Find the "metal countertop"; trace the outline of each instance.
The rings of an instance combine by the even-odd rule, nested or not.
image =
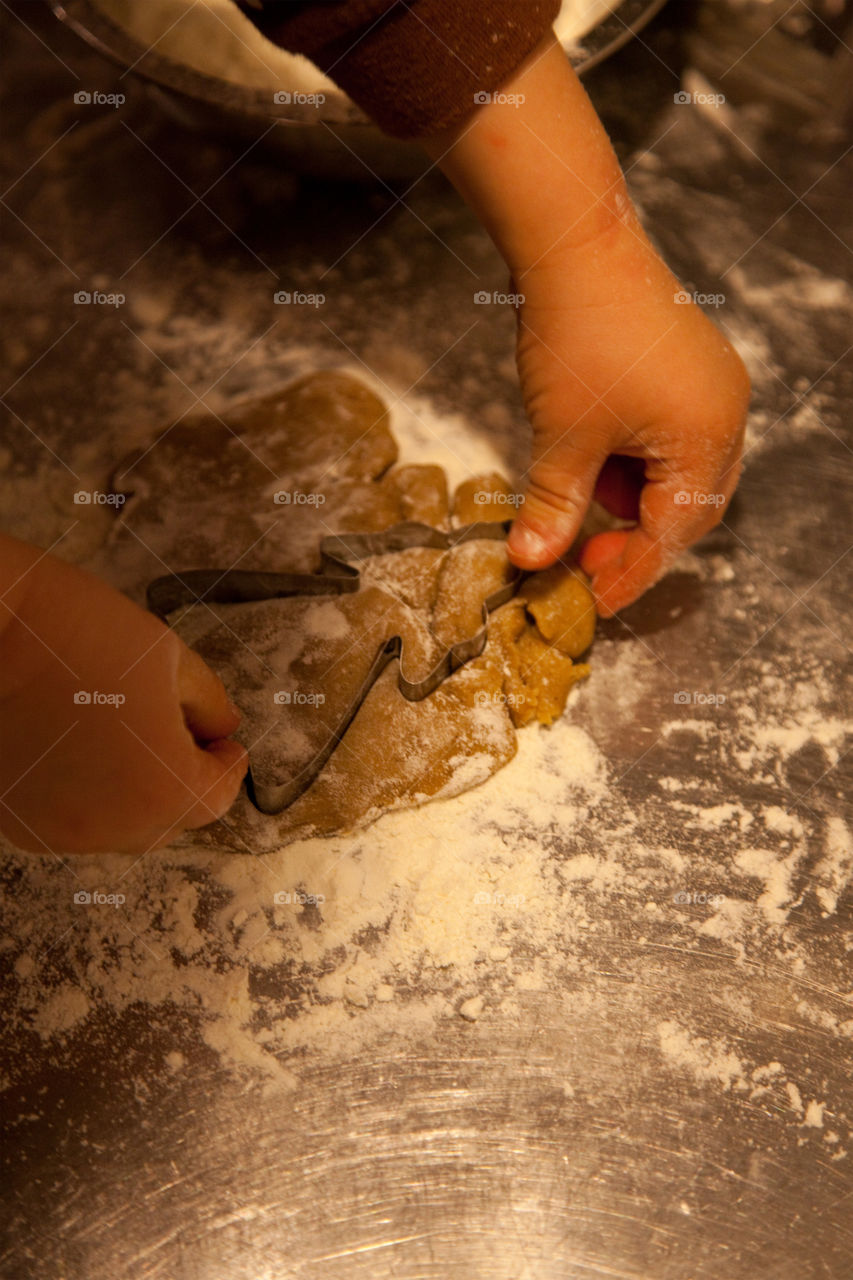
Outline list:
[[[457,1015],[451,974],[447,1010],[424,1034],[380,1038],[348,1062],[327,1060],[321,1045],[294,1061],[299,1087],[284,1093],[221,1060],[200,1035],[201,1011],[146,996],[159,962],[138,974],[138,998],[120,1011],[94,1003],[87,1018],[48,1041],[16,994],[21,973],[46,987],[78,977],[72,869],[24,855],[4,855],[4,1222],[2,1275],[77,1280],[216,1280],[494,1277],[498,1280],[841,1280],[853,1273],[853,891],[853,862],[826,852],[850,818],[849,733],[851,258],[849,139],[799,104],[749,96],[752,61],[742,60],[724,114],[672,101],[685,62],[705,70],[690,92],[714,88],[714,23],[737,41],[737,5],[669,6],[639,42],[596,71],[589,85],[617,141],[642,212],[687,289],[726,297],[715,316],[744,351],[756,388],[746,472],[725,522],[622,619],[600,624],[592,679],[570,713],[607,761],[612,812],[583,813],[541,853],[554,861],[582,852],[624,866],[624,883],[589,897],[589,936],[572,939],[539,988],[517,991],[511,1016],[497,1002],[473,1023]],[[282,172],[270,158],[181,133],[132,85],[121,109],[74,107],[75,89],[119,90],[117,76],[38,5],[16,2],[0,12],[6,48],[2,156],[10,258],[2,283],[7,305],[3,527],[42,485],[46,503],[31,515],[43,545],[72,523],[70,473],[101,477],[112,458],[209,391],[216,403],[282,382],[314,358],[416,385],[440,413],[463,413],[477,431],[493,420],[510,469],[523,461],[523,419],[512,367],[512,316],[494,311],[468,334],[472,290],[504,285],[503,267],[477,224],[434,173],[408,191],[372,182],[353,187]],[[776,907],[760,905],[769,885],[736,872],[744,845],[788,859],[789,882]],[[652,896],[619,832],[649,848],[675,850],[685,862]],[[322,313],[285,318],[270,302],[273,289],[323,279],[330,300]],[[737,941],[700,930],[711,891],[753,913]],[[85,561],[102,531],[96,512],[69,536],[64,553]],[[74,291],[123,289],[126,307],[79,310]],[[660,1027],[680,1028],[698,1059],[665,1052]],[[62,897],[68,924],[48,938],[37,922]],[[219,939],[221,968],[248,963],[235,942]],[[187,873],[206,883],[203,858],[189,859]],[[187,1066],[177,1074],[164,1065],[178,1047]],[[742,822],[712,817],[723,804]]]

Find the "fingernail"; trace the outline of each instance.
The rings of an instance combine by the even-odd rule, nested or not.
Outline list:
[[[229,700],[228,705],[232,713],[238,720],[242,720],[242,711],[233,702]]]
[[[539,559],[547,550],[547,544],[541,536],[527,526],[512,528],[509,540],[510,549],[517,555],[532,559]]]

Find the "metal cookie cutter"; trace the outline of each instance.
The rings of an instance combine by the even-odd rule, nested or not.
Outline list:
[[[448,551],[471,540],[504,540],[512,522],[478,522],[445,532],[419,522],[405,522],[378,533],[346,533],[323,538],[320,545],[322,568],[318,573],[273,572],[232,570],[191,570],[161,577],[148,584],[147,607],[164,621],[176,609],[196,603],[247,603],[299,595],[323,595],[353,593],[361,587],[361,571],[353,565],[367,558],[419,547]],[[482,623],[475,633],[449,647],[426,677],[410,681],[403,669],[403,637],[393,636],[381,645],[350,705],[314,758],[293,778],[283,783],[259,783],[248,770],[246,787],[251,800],[263,814],[278,814],[307,790],[320,774],[384,668],[395,658],[399,660],[398,688],[409,701],[418,701],[429,695],[452,673],[483,652],[486,643],[489,614],[513,596],[523,575],[516,569],[509,581],[484,599],[482,606]]]

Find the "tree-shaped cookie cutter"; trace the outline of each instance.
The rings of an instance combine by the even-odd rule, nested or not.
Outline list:
[[[474,540],[504,540],[512,522],[501,522],[476,522],[447,532],[419,522],[404,522],[381,532],[346,533],[324,537],[320,544],[322,568],[315,573],[207,569],[178,572],[152,580],[147,589],[147,607],[168,625],[168,615],[187,605],[251,603],[294,596],[356,593],[361,585],[361,571],[356,565],[370,557],[417,548],[430,548],[447,551]],[[261,784],[253,777],[251,764],[247,774],[248,797],[263,814],[278,814],[291,804],[312,785],[335,750],[383,670],[393,659],[399,659],[398,688],[408,701],[420,701],[434,691],[449,675],[483,652],[487,639],[489,614],[513,597],[523,574],[515,568],[509,580],[482,600],[482,624],[473,634],[449,646],[426,677],[411,681],[404,672],[403,638],[397,634],[382,643],[350,704],[312,760],[293,778],[283,783]]]

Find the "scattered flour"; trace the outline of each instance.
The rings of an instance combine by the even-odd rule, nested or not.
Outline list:
[[[308,634],[319,638],[331,640],[343,638],[347,635],[350,629],[350,624],[345,614],[334,601],[329,600],[309,606],[305,612],[303,620],[305,629]]]
[[[736,823],[741,830],[745,829],[753,822],[753,816],[740,804],[728,802],[699,810],[693,822],[688,824],[697,826],[704,830],[716,830],[730,823]]]
[[[823,911],[828,915],[835,913],[842,892],[853,883],[853,836],[843,820],[837,816],[830,816],[827,821],[824,856],[815,868],[814,875],[817,885],[815,892]]]
[[[446,470],[450,491],[474,474],[506,473],[506,460],[493,434],[473,432],[471,423],[461,415],[436,412],[425,397],[413,393],[395,404],[392,411],[391,428],[400,445],[401,464],[438,465]],[[377,386],[377,393],[387,398],[388,391]],[[400,387],[396,394],[401,394],[406,388]],[[362,370],[356,376],[365,377]]]
[[[787,1094],[791,1108],[802,1116],[804,1110],[802,1098],[799,1088],[793,1082],[789,1081],[785,1084],[785,1090]]]
[[[720,1084],[724,1091],[747,1088],[746,1080],[747,1070],[742,1061],[729,1046],[716,1039],[708,1039],[695,1035],[674,1021],[668,1020],[658,1023],[657,1032],[661,1051],[666,1060],[673,1065],[686,1070],[698,1080]]]
[[[106,1007],[119,1014],[143,998],[153,1011],[178,1008],[196,1020],[201,1036],[226,1070],[266,1080],[266,1089],[298,1089],[303,1055],[345,1060],[386,1042],[413,1043],[450,1017],[472,1024],[511,1014],[519,997],[561,989],[567,972],[595,974],[601,959],[586,947],[617,902],[635,915],[637,939],[682,937],[682,948],[717,946],[736,964],[753,964],[769,938],[772,952],[792,910],[795,874],[808,847],[799,824],[778,805],[678,804],[730,848],[730,868],[712,875],[670,844],[658,845],[641,833],[641,821],[615,789],[603,756],[583,727],[563,719],[552,727],[519,734],[519,753],[507,767],[475,790],[413,811],[385,815],[363,831],[327,840],[303,841],[261,858],[176,850],[145,859],[80,857],[64,867],[35,857],[24,860],[20,892],[10,904],[4,950],[15,954],[18,1011],[41,1040],[57,1044],[85,1027],[90,1014]],[[722,1036],[700,1035],[674,1016],[655,1024],[662,1057],[702,1087],[761,1098],[782,1092],[804,1128],[817,1130],[829,1101],[802,1103],[802,1088],[778,1062],[755,1068]],[[823,858],[814,872],[824,908],[849,880],[849,835],[839,819],[826,826]],[[853,1034],[853,1020],[810,1002],[804,1018],[844,1043]],[[74,903],[77,891],[121,891],[126,900],[119,908]],[[673,907],[674,889],[704,883],[714,894],[688,907]],[[752,824],[780,845],[743,847],[741,832]],[[616,696],[622,681],[620,660],[596,677]],[[183,1050],[167,1043],[163,1068],[174,1074],[184,1066]],[[847,1155],[836,1126],[822,1133],[836,1160]],[[806,963],[787,945],[792,971]]]
[[[758,904],[770,923],[784,924],[792,901],[792,878],[802,855],[801,849],[786,857],[781,857],[772,850],[760,848],[747,848],[739,851],[735,858],[735,865],[742,874],[763,881],[764,889],[758,900]]]
[[[267,1079],[271,1088],[297,1088],[302,1058],[347,1059],[378,1044],[428,1038],[442,1018],[480,1025],[511,1012],[519,997],[562,989],[566,972],[596,973],[588,942],[618,908],[635,937],[685,949],[711,949],[737,967],[767,958],[793,975],[811,972],[813,953],[786,931],[803,889],[827,915],[837,911],[853,875],[850,834],[841,817],[811,818],[779,788],[789,763],[806,747],[819,751],[828,769],[841,759],[850,725],[829,703],[827,678],[804,660],[793,679],[768,662],[742,670],[727,704],[735,718],[726,728],[712,712],[664,720],[658,731],[671,756],[657,780],[660,800],[683,817],[683,842],[675,849],[672,823],[658,840],[643,808],[629,805],[597,740],[619,742],[637,713],[643,723],[656,660],[648,645],[599,638],[592,678],[573,697],[570,715],[548,730],[524,731],[513,763],[472,792],[379,819],[369,829],[327,841],[307,841],[259,858],[177,849],[144,859],[77,858],[63,866],[37,858],[10,858],[22,877],[18,892],[7,902],[5,948],[13,957],[18,1017],[55,1053],[104,1009],[119,1015],[143,1000],[155,1016],[169,1009],[191,1018],[225,1070]],[[493,437],[461,417],[439,412],[400,377],[391,422],[404,462],[436,462],[448,471],[451,484],[473,473],[507,468]],[[747,1068],[727,1040],[701,1035],[658,1010],[661,1052],[704,1089],[740,1092]],[[292,346],[272,361],[261,345],[246,356],[243,388],[229,385],[210,396],[212,407],[224,405],[237,390],[269,390],[306,368],[343,367],[325,351]],[[167,323],[157,341],[177,344],[170,360],[197,359],[196,376],[225,362],[247,320],[232,314],[178,333]],[[805,1020],[847,1047],[853,1016],[812,1005]],[[728,560],[695,555],[693,569],[702,579],[728,586]],[[121,907],[74,904],[75,891],[123,892]],[[31,535],[46,542],[63,529],[59,500]],[[325,602],[311,612],[317,635],[340,627],[336,608]],[[179,1072],[186,1047],[168,1043],[163,1068]],[[833,1118],[835,1139],[832,1159],[845,1157],[842,1122]],[[674,894],[699,890],[698,901],[674,905]],[[159,385],[152,414],[168,418]],[[477,758],[466,761],[472,785],[481,778]],[[818,1112],[806,1101],[801,1114],[816,1121]],[[101,535],[87,531],[82,554]],[[824,1095],[797,1083],[805,1099]],[[837,1113],[832,1097],[815,1104]],[[749,581],[738,592],[749,601]],[[388,400],[388,382],[376,388]]]
[[[40,1035],[47,1037],[67,1032],[86,1018],[91,1009],[90,1001],[79,987],[65,983],[50,993],[44,1003],[34,1014],[32,1026]]]
[[[85,1020],[92,1003],[122,1010],[139,998],[141,985],[150,1004],[175,1003],[200,1014],[205,1042],[233,1067],[259,1068],[285,1085],[293,1076],[277,1059],[321,1043],[325,1053],[347,1055],[357,1043],[391,1032],[403,1036],[452,1011],[455,991],[468,986],[463,1018],[481,1007],[470,990],[487,959],[500,988],[513,986],[512,947],[522,940],[555,958],[559,941],[575,932],[581,905],[563,900],[563,889],[580,878],[602,892],[619,880],[616,863],[584,854],[562,867],[542,859],[542,845],[554,827],[568,831],[607,795],[605,768],[599,753],[584,731],[562,720],[550,729],[520,735],[518,754],[506,769],[473,792],[411,812],[385,815],[365,831],[329,840],[304,841],[263,857],[174,853],[146,859],[82,857],[52,872],[40,893],[36,927],[19,918],[14,929],[23,943],[17,969],[32,1028],[46,1038],[65,1035]],[[60,958],[72,964],[78,985],[53,986],[49,975]],[[98,906],[96,891],[103,891],[105,874],[127,901],[118,907]],[[36,885],[39,860],[29,860],[24,873]],[[346,1012],[348,1006],[367,1011],[355,1024]],[[89,904],[72,901],[78,890],[94,895]],[[209,872],[210,884],[202,885],[193,870]],[[296,1001],[300,1018],[281,1016]],[[509,839],[522,826],[528,839]]]
[[[825,1103],[812,1100],[807,1105],[803,1121],[805,1127],[822,1128],[824,1121],[824,1112],[826,1108]]]

